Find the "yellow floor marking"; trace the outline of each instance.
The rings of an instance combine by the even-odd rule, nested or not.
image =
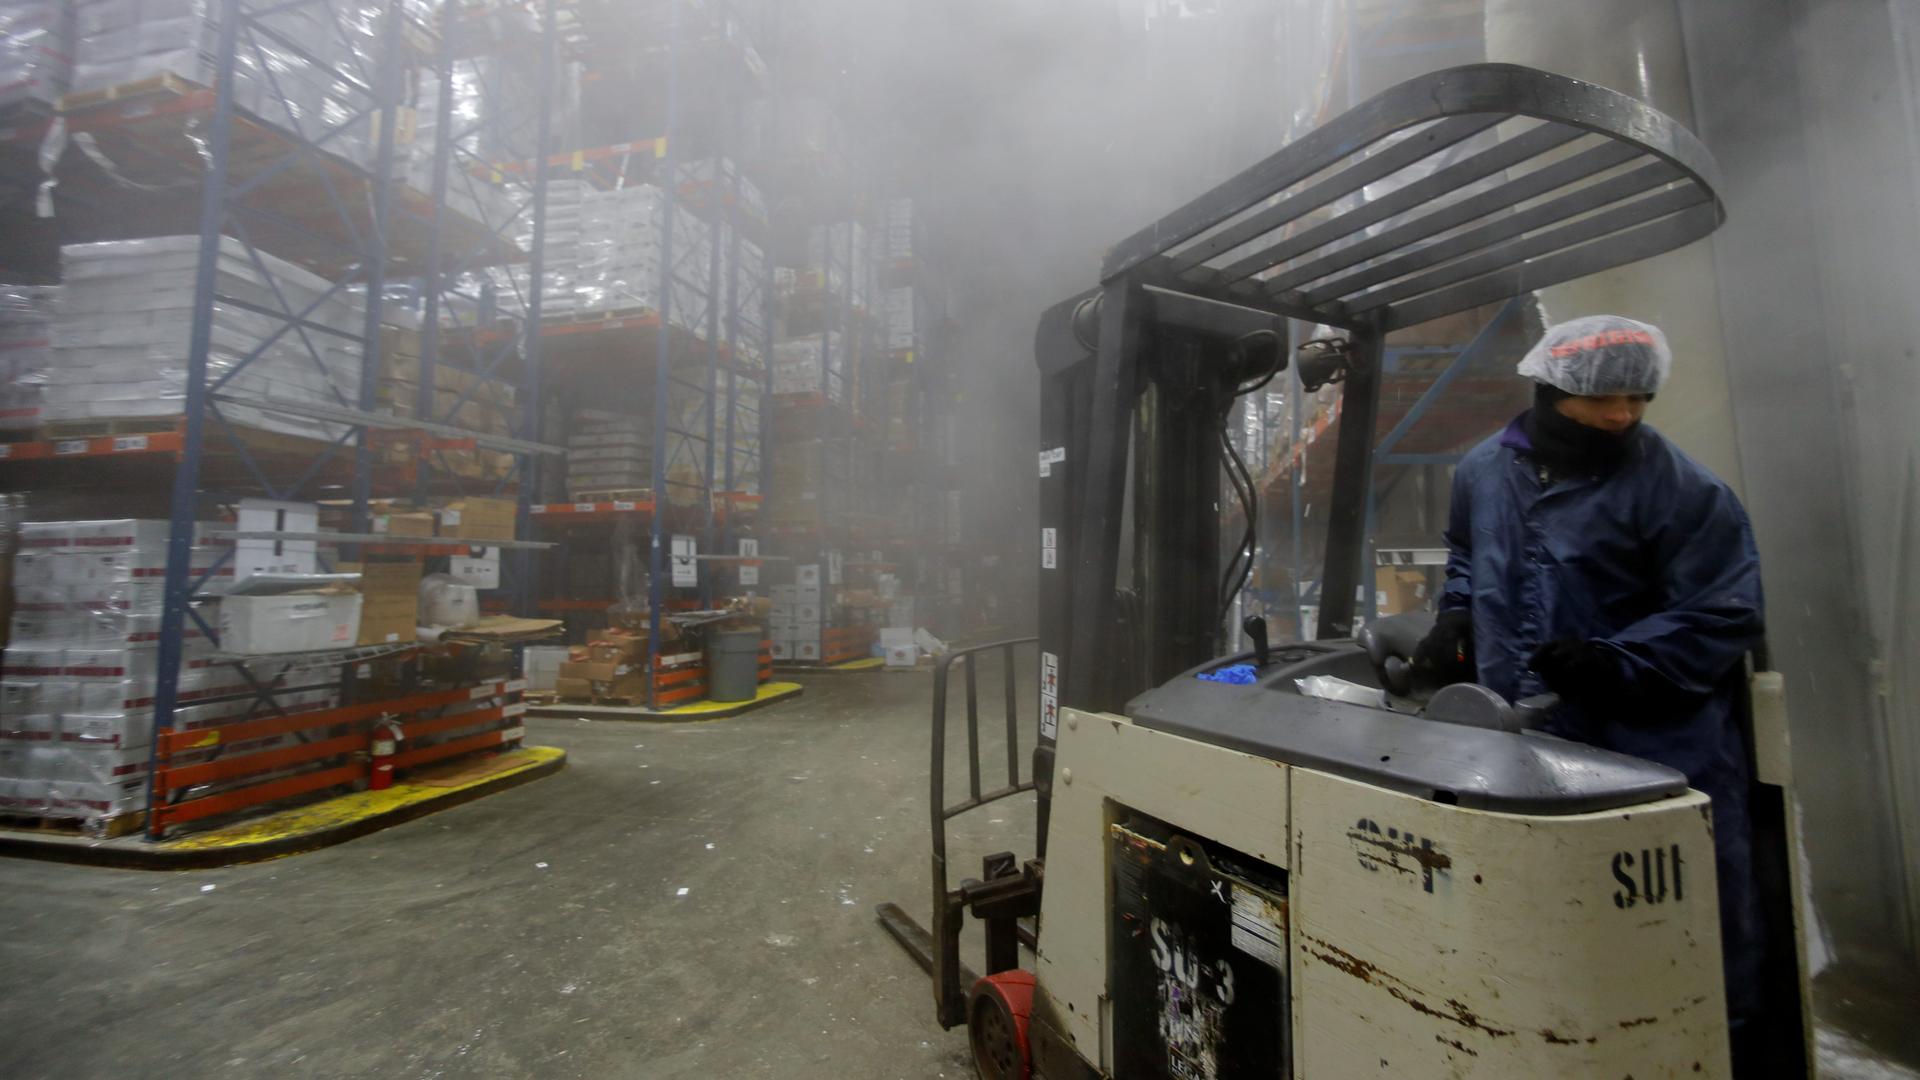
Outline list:
[[[157,845],[163,851],[183,851],[227,848],[269,843],[311,834],[346,825],[415,804],[446,798],[458,793],[564,757],[564,751],[553,747],[532,746],[509,752],[506,757],[519,759],[518,767],[476,778],[472,782],[455,786],[427,786],[399,783],[383,791],[360,791]]]

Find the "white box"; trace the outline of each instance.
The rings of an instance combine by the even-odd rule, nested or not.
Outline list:
[[[229,653],[287,653],[351,647],[358,639],[362,597],[357,593],[296,593],[287,595],[228,597],[220,605],[219,631],[222,650]]]
[[[913,627],[884,627],[879,630],[879,640],[883,647],[906,646],[911,646],[915,644]]]
[[[774,660],[786,660],[794,658],[794,645],[790,642],[776,638],[771,648],[771,655]]]
[[[792,620],[795,625],[817,624],[821,622],[822,614],[821,605],[817,602],[806,602],[796,603],[792,609]]]
[[[791,604],[799,600],[799,588],[795,585],[788,584],[784,585],[773,585],[770,589],[770,595],[776,609],[782,606]]]
[[[817,564],[805,564],[796,567],[796,585],[803,587],[811,586],[817,589],[821,582],[821,566]]]
[[[57,741],[60,719],[58,715],[46,712],[0,715],[0,739],[16,743],[52,744]]]
[[[811,585],[797,586],[796,604],[803,603],[817,605],[823,603],[823,594],[822,587],[816,583]]]
[[[483,591],[500,588],[501,563],[499,549],[489,549],[481,557],[453,556],[449,558],[449,575],[461,582]]]
[[[817,638],[814,640],[797,642],[793,647],[795,659],[807,661],[817,661],[821,659],[821,647]]]
[[[145,747],[151,743],[153,721],[150,715],[120,713],[102,714],[69,713],[60,718],[59,739],[63,745],[96,745],[119,748]]]
[[[523,650],[523,674],[530,690],[552,690],[556,688],[559,665],[567,660],[569,649],[564,646],[526,646]]]
[[[317,567],[317,542],[256,539],[237,541],[234,559],[235,579],[242,581],[256,574],[313,573]],[[248,498],[240,501],[236,529],[242,532],[314,533],[318,531],[319,512],[316,504]]]
[[[885,666],[896,668],[911,668],[917,666],[919,653],[917,646],[910,644],[904,646],[894,645],[885,647]]]

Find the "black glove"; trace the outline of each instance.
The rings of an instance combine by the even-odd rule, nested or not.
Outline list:
[[[1562,640],[1549,643],[1535,650],[1529,661],[1529,667],[1539,675],[1551,690],[1568,700],[1593,702],[1617,695],[1622,688],[1622,674],[1618,662],[1603,646],[1579,640]]]
[[[1472,681],[1477,677],[1471,612],[1467,609],[1455,609],[1439,613],[1433,628],[1415,649],[1413,660],[1414,672],[1419,681],[1439,686]]]

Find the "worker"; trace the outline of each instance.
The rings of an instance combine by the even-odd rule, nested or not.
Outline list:
[[[1436,624],[1415,653],[1415,670],[1433,682],[1475,681],[1514,701],[1550,692],[1561,698],[1544,727],[1552,734],[1671,766],[1711,800],[1725,967],[1737,1078],[1759,1039],[1759,980],[1766,940],[1753,869],[1748,811],[1749,755],[1738,722],[1744,658],[1762,639],[1762,590],[1756,547],[1744,508],[1728,486],[1641,419],[1668,376],[1673,359],[1663,332],[1649,324],[1606,314],[1554,325],[1520,363],[1518,373],[1535,382],[1533,406],[1463,458],[1454,477],[1446,538],[1449,554]]]

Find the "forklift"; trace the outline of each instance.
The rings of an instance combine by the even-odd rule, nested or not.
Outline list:
[[[1365,101],[1109,249],[1096,288],[1048,309],[1038,327],[1042,581],[1038,638],[994,643],[950,655],[936,673],[932,772],[933,928],[884,903],[879,921],[932,974],[937,1021],[966,1027],[984,1080],[1311,1078],[1730,1078],[1731,1071],[1708,799],[1671,768],[1535,732],[1553,697],[1511,702],[1476,684],[1421,688],[1407,664],[1432,615],[1356,621],[1386,334],[1680,248],[1723,222],[1716,164],[1696,136],[1645,103],[1608,89],[1527,67],[1483,63],[1421,75]],[[1254,480],[1226,434],[1229,409],[1292,362],[1308,392],[1337,382],[1339,417],[1316,640],[1271,646],[1257,618],[1243,626],[1254,649],[1234,654],[1227,615],[1252,562],[1252,538],[1226,559],[1220,510],[1229,496],[1254,515]],[[1783,687],[1755,656],[1745,716],[1754,759],[1755,863],[1776,937],[1766,977],[1774,1076],[1812,1074]],[[979,878],[949,882],[946,825],[956,816],[1032,791],[1037,811],[1036,856],[988,855]],[[996,653],[1006,671],[1006,784],[984,788],[976,664]],[[956,663],[965,673],[969,795],[946,799],[946,681]],[[1031,654],[1040,685],[1037,736],[1023,777],[1014,666]],[[977,976],[958,957],[968,915],[984,927],[987,966]],[[1332,330],[1294,351],[1288,320]],[[1343,681],[1345,700],[1306,693],[1315,676]]]

